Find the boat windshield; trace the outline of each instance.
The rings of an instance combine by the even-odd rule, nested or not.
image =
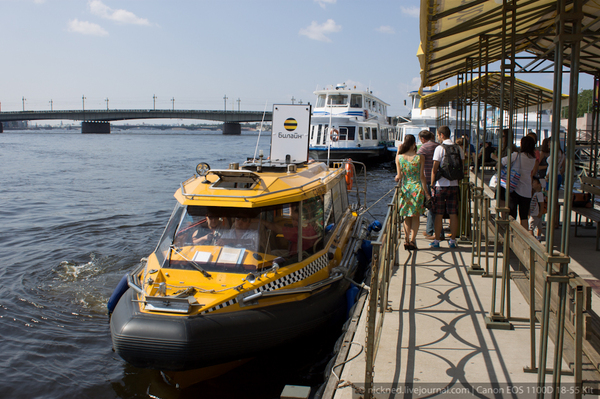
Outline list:
[[[348,104],[348,95],[336,94],[330,94],[328,100],[328,105],[337,106],[347,106]]]
[[[186,269],[201,268],[208,271],[221,271],[233,273],[243,273],[271,266],[275,258],[282,257],[289,263],[297,262],[316,253],[323,248],[324,223],[324,212],[323,197],[315,197],[304,201],[254,209],[222,207],[187,206],[180,212],[175,211],[155,253],[164,267]]]

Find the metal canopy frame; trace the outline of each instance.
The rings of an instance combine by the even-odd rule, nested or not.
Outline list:
[[[421,0],[421,44],[417,53],[420,62],[422,87],[431,86],[465,71],[465,59],[473,59],[472,68],[476,69],[493,62],[502,61],[503,55],[502,28],[505,10],[502,1],[476,0],[446,0],[442,2],[435,0]],[[559,49],[563,54],[563,65],[570,68],[576,62],[580,71],[595,74],[600,68],[600,4],[586,0],[564,0],[563,10],[559,11],[559,3],[555,0],[528,0],[509,2],[515,14],[511,39],[514,43],[510,48],[511,53],[520,55],[514,59],[517,72],[545,71],[553,67],[545,61],[553,63],[558,45],[555,41],[557,34],[556,20],[561,12],[572,13],[575,1],[582,3],[577,16],[581,20],[577,33],[572,26],[565,26],[561,34],[569,37],[570,44]],[[487,37],[487,56],[481,60],[479,41],[481,37]],[[578,60],[574,60],[572,47],[574,42],[578,42],[580,49],[576,51]],[[525,67],[520,64],[526,60],[531,60]]]
[[[421,109],[443,106],[459,97],[459,94],[466,92],[470,94],[466,98],[467,103],[476,104],[483,104],[485,99],[488,105],[498,108],[509,109],[508,93],[505,92],[503,107],[500,101],[501,86],[501,74],[498,72],[492,72],[468,81],[462,85],[456,85],[425,96],[421,97]],[[541,104],[547,106],[544,108],[550,108],[553,100],[553,91],[522,80],[516,79],[514,89],[514,106],[518,109],[525,109],[531,106]],[[568,99],[568,95],[563,95],[563,101]],[[479,85],[481,85],[482,90],[478,92]]]

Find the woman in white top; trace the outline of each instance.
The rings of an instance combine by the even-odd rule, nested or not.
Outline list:
[[[539,162],[536,158],[535,153],[535,142],[530,136],[524,136],[521,140],[520,152],[515,152],[511,154],[511,168],[518,170],[520,173],[520,179],[514,191],[510,194],[511,198],[509,207],[511,216],[516,219],[518,212],[521,225],[528,230],[528,219],[532,194],[532,178],[537,172]],[[507,165],[508,161],[508,157],[504,157],[501,161],[503,165]]]

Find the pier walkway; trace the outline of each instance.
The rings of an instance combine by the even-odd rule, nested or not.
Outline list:
[[[587,229],[588,238],[572,238],[569,268],[572,278],[576,275],[588,298],[568,301],[567,319],[576,320],[576,302],[585,302],[583,314],[587,314],[583,345],[567,333],[564,339],[559,395],[552,391],[553,375],[554,337],[556,333],[555,311],[551,312],[545,384],[538,384],[538,374],[536,366],[539,362],[542,310],[542,295],[536,287],[534,335],[530,323],[530,311],[529,272],[513,253],[510,259],[510,278],[506,282],[508,328],[494,326],[490,321],[492,307],[500,308],[500,291],[492,288],[492,273],[472,273],[472,245],[464,242],[454,249],[448,248],[447,242],[442,242],[440,248],[430,249],[428,240],[421,235],[426,223],[423,216],[416,251],[408,252],[400,245],[396,246],[396,259],[390,273],[387,297],[383,288],[379,290],[378,300],[363,291],[323,394],[322,398],[412,398],[435,397],[526,398],[549,397],[575,398],[597,393],[600,382],[598,359],[580,355],[582,390],[577,391],[577,353],[590,352],[589,329],[598,329],[588,317],[600,313],[600,271],[597,267],[598,254],[595,250],[595,227]],[[369,377],[371,359],[368,354],[370,346],[375,350],[370,394],[365,392],[365,382]],[[374,303],[384,303],[385,310],[375,321],[369,312]],[[367,331],[377,330],[378,322],[380,326],[378,337],[367,337]],[[496,280],[500,286],[502,269],[499,265]],[[493,291],[499,299],[492,305]],[[511,251],[519,246],[511,242]],[[396,243],[404,242],[398,236]],[[546,392],[540,395],[540,387]]]

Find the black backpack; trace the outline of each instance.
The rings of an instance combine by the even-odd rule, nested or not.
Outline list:
[[[436,179],[437,181],[441,176],[449,180],[462,180],[464,177],[464,173],[463,164],[461,156],[460,148],[457,144],[448,145],[442,144],[445,151],[444,157],[440,163],[438,171],[436,175]]]

